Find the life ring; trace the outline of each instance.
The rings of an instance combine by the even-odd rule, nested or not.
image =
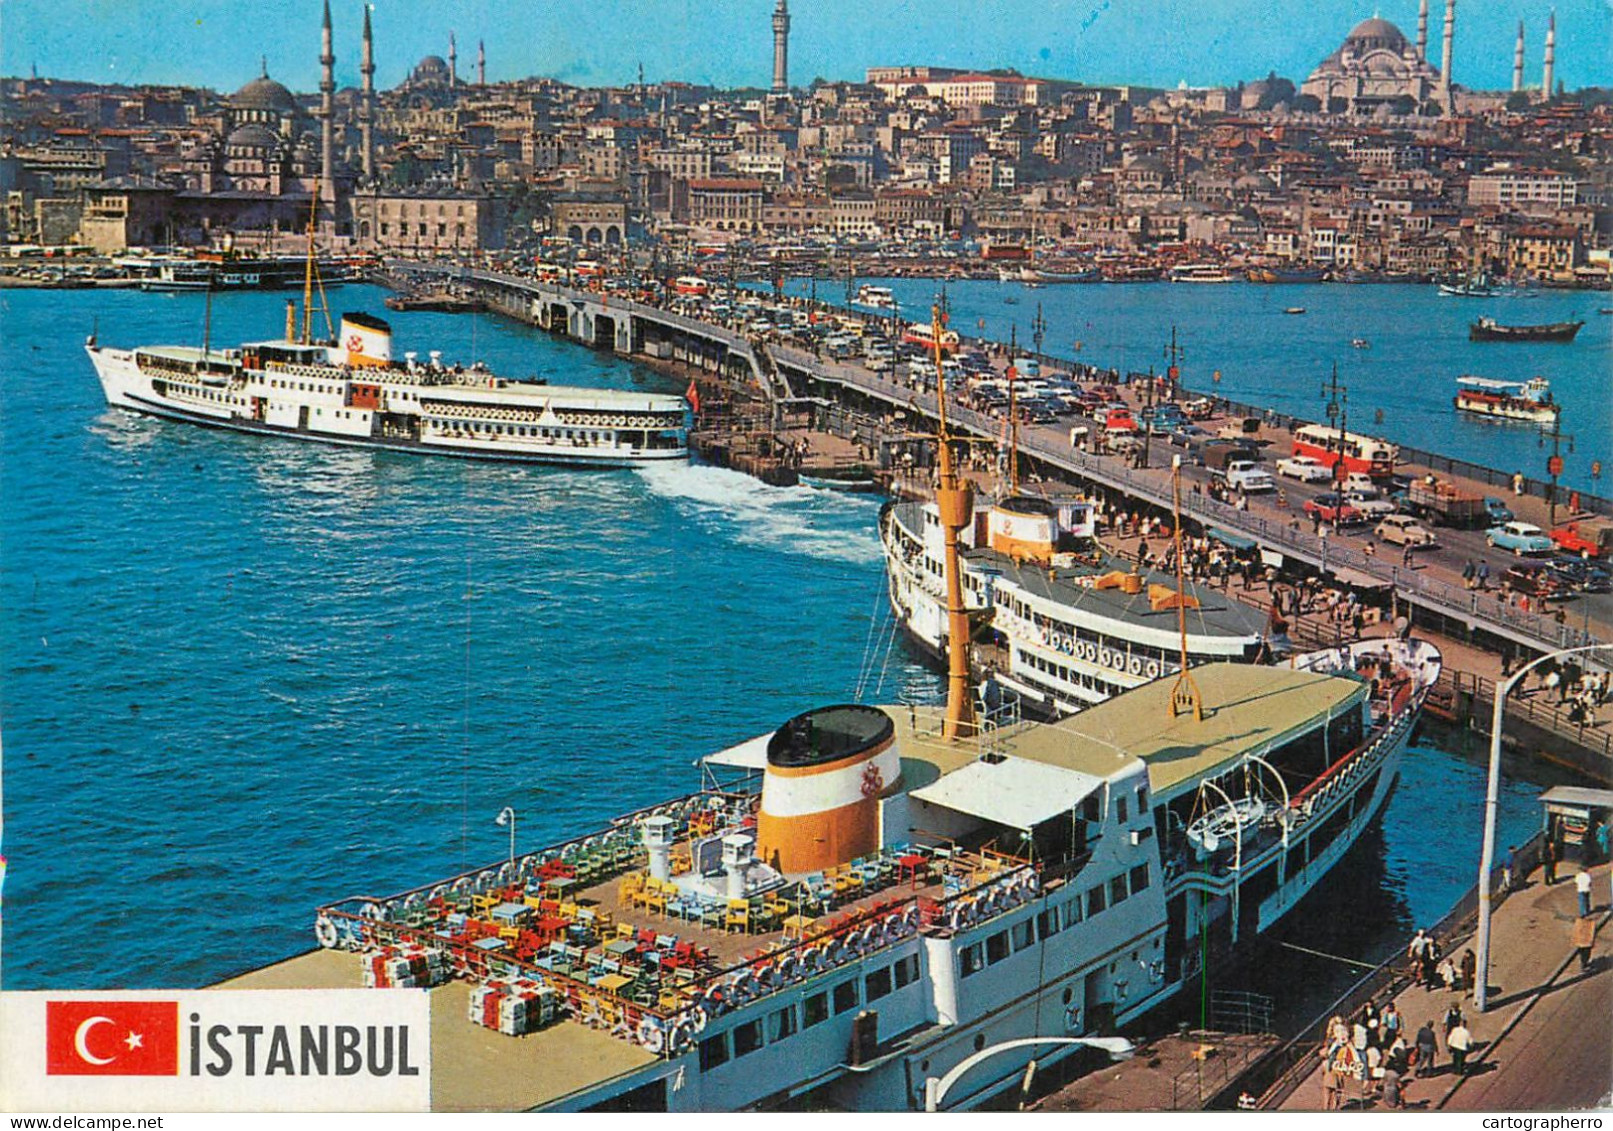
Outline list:
[[[1074,638],[1070,636],[1064,636],[1061,640],[1061,650],[1067,655],[1074,655],[1075,642]]]
[[[653,1054],[659,1055],[666,1046],[667,1034],[655,1017],[647,1014],[640,1022],[637,1031],[638,1042]]]
[[[1149,679],[1157,679],[1162,673],[1162,663],[1158,660],[1149,660],[1146,665],[1146,674]]]
[[[916,906],[909,908],[904,917],[904,922],[906,929],[909,933],[916,933],[920,927],[921,919],[920,912]]]
[[[837,966],[847,959],[847,949],[843,941],[839,939],[832,939],[825,947],[823,952],[826,964],[830,966]]]
[[[709,1024],[710,1016],[709,1012],[701,1003],[696,1003],[688,1012],[687,1016],[693,1032],[697,1035],[703,1032]]]
[[[822,948],[817,946],[810,946],[803,949],[801,953],[801,966],[807,971],[815,971],[822,968],[824,958]]]
[[[1091,640],[1084,640],[1080,642],[1080,654],[1083,659],[1089,662],[1095,661],[1097,656],[1097,647]]]
[[[363,903],[360,909],[360,914],[363,919],[374,921],[379,921],[384,918],[381,906],[373,901]]]
[[[775,969],[778,977],[784,981],[792,981],[799,973],[800,962],[794,953],[787,953],[778,960]]]
[[[906,932],[904,919],[900,916],[891,916],[885,920],[882,929],[882,941],[887,944],[891,944],[900,940]]]
[[[1114,654],[1107,648],[1103,648],[1099,650],[1098,661],[1101,666],[1112,669],[1114,666]]]
[[[499,870],[497,877],[497,881],[500,887],[511,885],[517,877],[517,870],[513,862],[506,862]]]
[[[489,869],[479,873],[475,880],[474,891],[479,894],[486,892],[495,885],[497,878],[494,872]]]
[[[1143,671],[1143,661],[1141,656],[1134,654],[1129,657],[1128,664],[1129,671],[1134,675],[1141,675]]]
[[[948,919],[948,924],[954,929],[963,929],[970,925],[974,918],[974,900],[961,900],[953,909]]]
[[[1049,631],[1044,627],[1038,629],[1038,636],[1042,645],[1046,646],[1049,641]]]
[[[750,969],[750,974],[761,987],[770,987],[775,984],[776,976],[775,967],[772,962],[765,961],[754,964]]]
[[[701,1003],[711,1017],[721,1016],[726,1010],[727,1006],[724,992],[720,986],[714,984],[708,986],[701,999]]]
[[[693,1029],[691,1023],[685,1020],[674,1024],[668,1035],[667,1047],[670,1054],[677,1055],[681,1053],[688,1047],[692,1040]]]
[[[449,888],[445,885],[438,885],[430,891],[428,899],[432,902],[443,902],[450,893]]]
[[[322,948],[331,949],[337,945],[337,931],[335,923],[328,917],[323,914],[316,918],[315,931],[316,939]]]

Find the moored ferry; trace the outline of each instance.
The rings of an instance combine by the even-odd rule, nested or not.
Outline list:
[[[1132,566],[1093,551],[1091,507],[1084,501],[1014,496],[978,509],[974,522],[959,533],[963,596],[977,639],[987,630],[1001,651],[993,679],[1018,697],[1027,712],[1046,719],[1068,715],[1180,670],[1177,604],[1190,609],[1186,640],[1189,664],[1217,661],[1253,662],[1269,655],[1262,614],[1207,585],[1182,585],[1176,577]],[[943,657],[949,644],[942,533],[938,509],[934,503],[887,503],[879,522],[892,611],[909,638],[930,657]]]
[[[1555,420],[1561,407],[1552,397],[1548,380],[1538,376],[1523,382],[1511,382],[1475,376],[1464,376],[1457,379],[1458,390],[1454,398],[1454,405],[1457,410],[1489,418],[1548,424]]]
[[[500,378],[481,366],[448,366],[434,350],[423,362],[412,352],[394,360],[390,324],[363,314],[344,314],[339,339],[323,342],[297,340],[288,303],[287,337],[224,350],[178,346],[108,347],[91,338],[86,347],[109,405],[171,420],[266,435],[481,459],[609,467],[687,460],[687,404],[681,397],[614,390],[552,386]]]
[[[1235,277],[1224,267],[1218,264],[1204,263],[1206,264],[1185,264],[1171,268],[1169,275],[1170,282],[1201,283],[1231,283]]]
[[[853,301],[855,305],[877,310],[894,310],[896,305],[894,294],[890,288],[869,284],[863,284],[859,288]]]

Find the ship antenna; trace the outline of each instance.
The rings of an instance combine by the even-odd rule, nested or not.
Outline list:
[[[1016,495],[1019,490],[1018,459],[1018,420],[1016,390],[1017,380],[1017,370],[1015,364],[1017,353],[1017,324],[1011,327],[1010,361],[1006,374],[1009,386],[1010,445],[1009,460],[1009,495]]]
[[[210,360],[210,335],[211,315],[213,300],[213,285],[214,277],[211,269],[209,269],[205,296],[202,359],[204,369]]]
[[[958,546],[958,534],[973,518],[972,491],[967,483],[960,485],[955,474],[949,442],[946,414],[947,393],[942,353],[943,318],[939,305],[932,305],[932,333],[937,389],[938,425],[938,472],[937,503],[944,534],[944,573],[947,592],[948,633],[948,689],[942,736],[946,742],[973,735],[976,730],[969,690],[969,621],[964,607]]]
[[[1170,706],[1172,717],[1191,709],[1195,721],[1202,721],[1203,714],[1201,693],[1189,670],[1187,636],[1185,586],[1181,529],[1181,455],[1175,455],[1172,462],[1173,530],[1175,565],[1177,580],[1177,605],[1180,654],[1179,674],[1171,694]]]

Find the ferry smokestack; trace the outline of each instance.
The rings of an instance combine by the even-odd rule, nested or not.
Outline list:
[[[286,320],[285,341],[294,343],[297,339],[296,324],[296,308],[294,300],[288,299],[286,303]]]
[[[758,847],[762,862],[785,874],[810,873],[843,864],[877,849],[880,844],[879,799],[897,787],[902,771],[893,722],[884,711],[861,705],[838,705],[813,710],[790,720],[769,739],[757,827]]]
[[[354,367],[384,367],[390,365],[392,358],[392,332],[389,322],[363,314],[351,313],[342,316],[339,343],[345,352],[347,364]]]

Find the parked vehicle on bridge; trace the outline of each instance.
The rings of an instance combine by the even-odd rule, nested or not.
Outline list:
[[[1553,571],[1550,563],[1538,561],[1516,563],[1505,570],[1500,579],[1501,586],[1512,591],[1542,598],[1558,597],[1562,595],[1564,587]]]
[[[1275,467],[1277,474],[1303,482],[1320,482],[1329,480],[1333,475],[1326,465],[1311,457],[1303,456],[1294,456],[1277,461]]]
[[[1551,529],[1549,537],[1563,552],[1586,558],[1607,557],[1613,548],[1613,526],[1574,522]]]
[[[1356,508],[1368,520],[1381,518],[1399,513],[1400,509],[1397,503],[1389,499],[1380,497],[1375,494],[1368,496],[1352,490],[1345,490],[1343,494],[1346,501]]]
[[[1136,434],[1139,430],[1138,425],[1131,415],[1129,410],[1124,408],[1111,408],[1106,413],[1104,419],[1104,426],[1107,433],[1113,435]]]
[[[1386,543],[1421,549],[1431,549],[1437,545],[1435,535],[1410,515],[1392,515],[1383,518],[1374,529],[1374,534]]]
[[[1213,436],[1209,431],[1193,424],[1185,424],[1172,430],[1169,437],[1169,441],[1171,445],[1192,450],[1197,448]]]
[[[1222,474],[1228,487],[1248,493],[1275,491],[1276,485],[1270,475],[1252,460],[1235,460],[1227,462]]]
[[[1534,524],[1518,521],[1513,521],[1489,529],[1486,533],[1486,541],[1492,547],[1511,550],[1516,555],[1551,553],[1556,546],[1543,530]]]
[[[1304,512],[1322,521],[1342,525],[1347,525],[1360,522],[1364,519],[1360,512],[1336,493],[1325,493],[1306,501],[1303,506]]]
[[[1380,493],[1378,486],[1369,475],[1361,472],[1350,472],[1345,477],[1341,486],[1343,491],[1371,498],[1377,498]]]
[[[1481,498],[1463,492],[1450,483],[1413,480],[1408,488],[1407,499],[1411,511],[1418,516],[1435,524],[1461,528],[1472,528],[1484,525],[1487,519],[1487,513]]]
[[[1489,525],[1500,525],[1512,521],[1515,516],[1513,512],[1502,499],[1495,497],[1484,497],[1483,505],[1489,519]]]
[[[1234,461],[1255,461],[1258,457],[1257,451],[1250,445],[1218,439],[1212,439],[1201,446],[1200,451],[1205,466],[1213,470],[1221,470]]]
[[[1553,574],[1565,587],[1581,592],[1597,594],[1613,592],[1613,573],[1605,567],[1577,558],[1563,558],[1559,557],[1546,562]]]

